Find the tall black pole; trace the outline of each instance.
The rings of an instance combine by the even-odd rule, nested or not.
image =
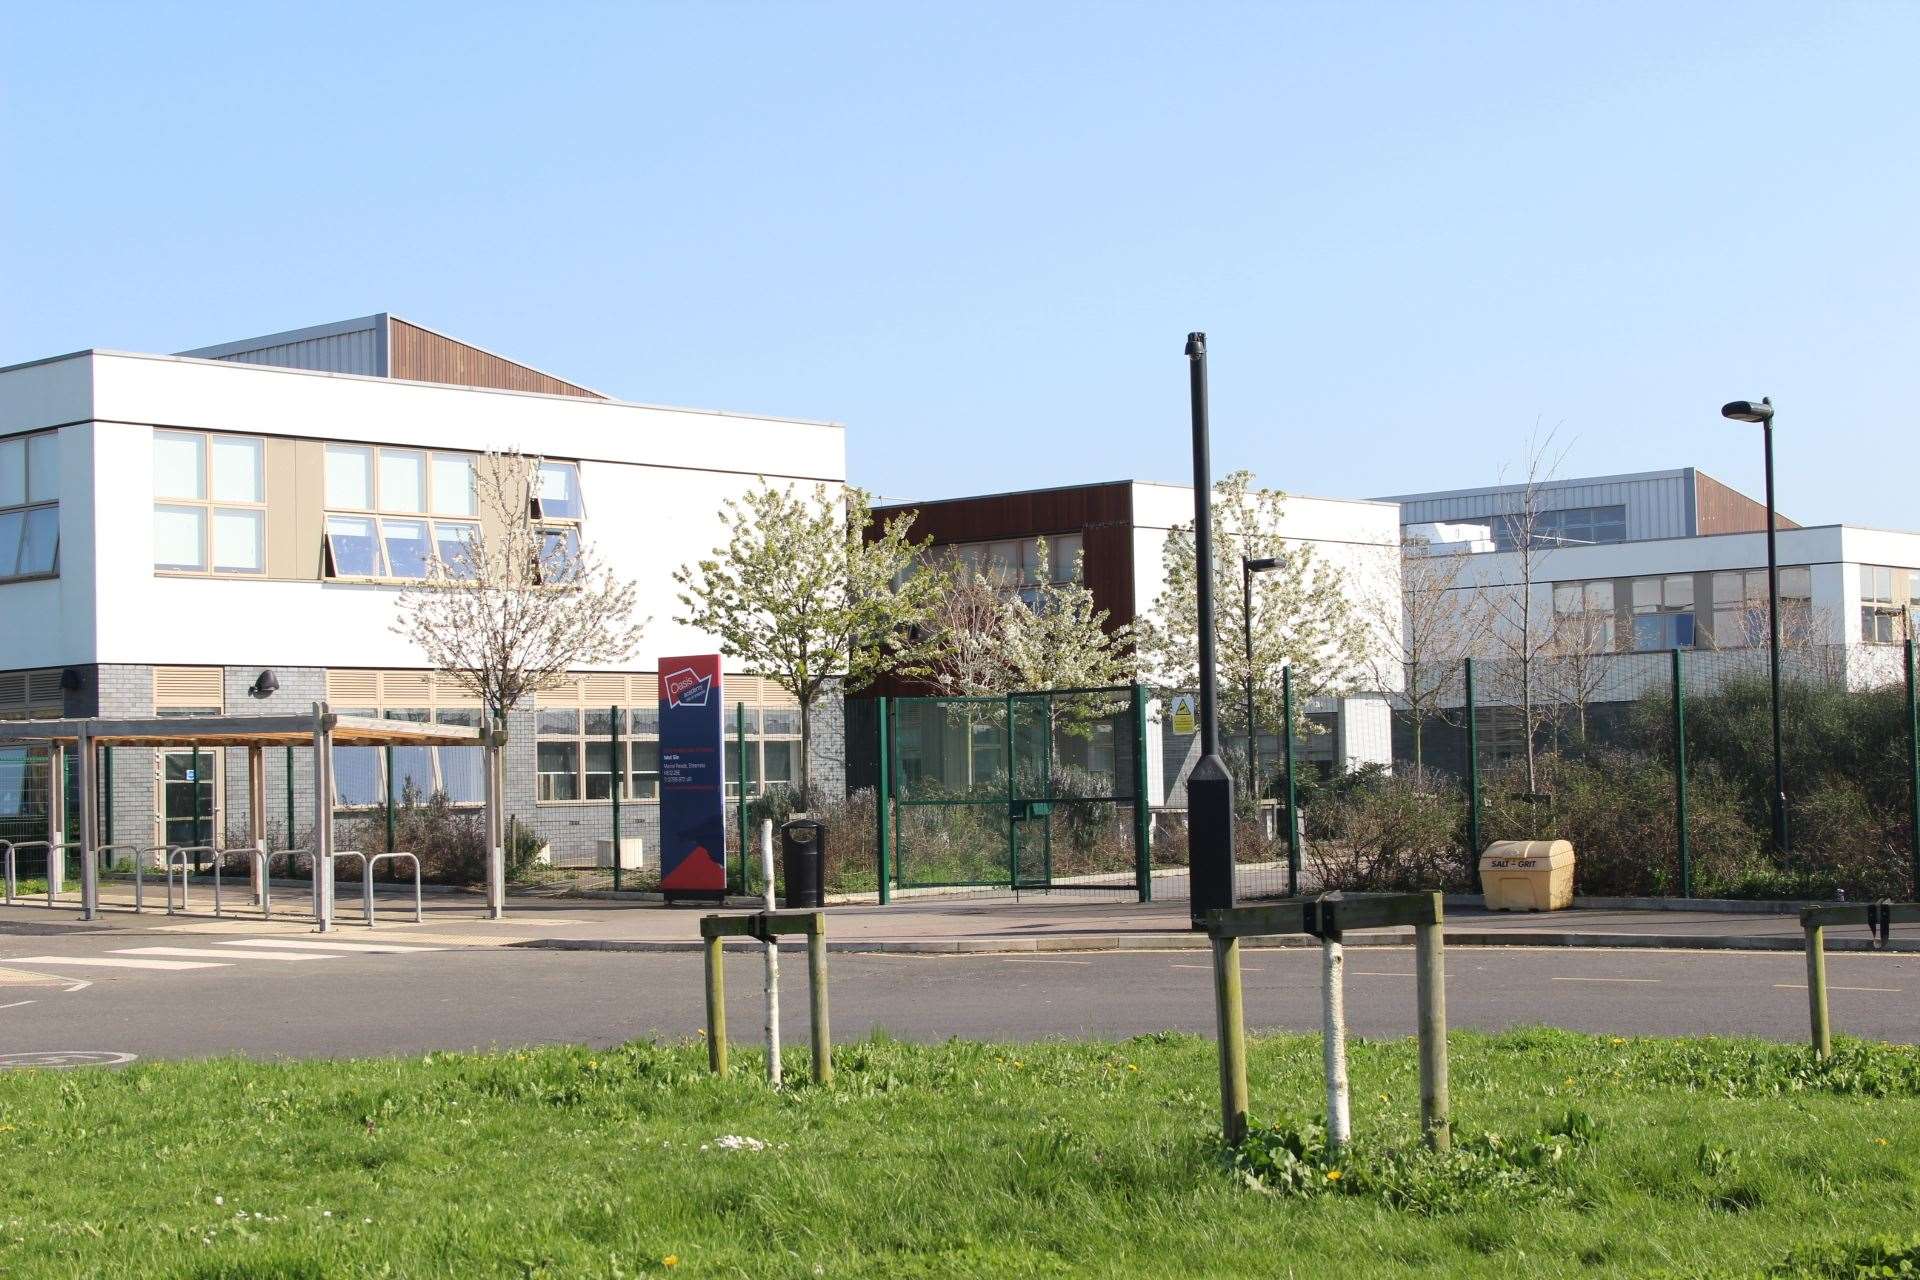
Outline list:
[[[1219,752],[1215,619],[1213,603],[1213,558],[1206,350],[1204,332],[1189,333],[1184,353],[1189,357],[1193,441],[1198,662],[1202,757],[1190,774],[1187,785],[1190,867],[1190,911],[1193,924],[1202,926],[1209,911],[1234,906],[1233,847],[1233,782]]]
[[[1250,558],[1243,557],[1243,622],[1245,669],[1245,706],[1249,763],[1249,787],[1256,810],[1257,821],[1263,792],[1259,777],[1259,755],[1255,713],[1255,697],[1252,622],[1253,593],[1253,566]]]
[[[1769,581],[1770,667],[1773,765],[1773,785],[1772,808],[1774,845],[1776,853],[1784,857],[1790,853],[1784,774],[1781,693],[1779,580],[1777,561],[1772,419],[1770,414],[1762,423],[1765,461],[1766,534]],[[1770,398],[1762,402],[1770,405]]]

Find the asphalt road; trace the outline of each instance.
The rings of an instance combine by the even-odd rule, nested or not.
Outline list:
[[[691,1038],[704,1024],[701,958],[695,953],[658,954],[500,947],[454,947],[387,952],[317,950],[285,936],[83,934],[0,929],[0,1053],[99,1050],[173,1059],[237,1053],[261,1057],[352,1056],[556,1042],[611,1044],[638,1037]],[[1207,954],[1199,951],[1031,956],[832,955],[831,999],[835,1037],[844,1040],[878,1029],[914,1040],[1122,1036],[1167,1028],[1210,1033],[1213,1019]],[[1447,954],[1451,1025],[1488,1030],[1543,1024],[1611,1034],[1738,1034],[1799,1041],[1807,1032],[1803,960],[1792,953],[1619,951],[1460,947]],[[1920,955],[1830,955],[1834,1023],[1842,1033],[1920,1043]],[[1244,966],[1249,1022],[1257,1029],[1314,1030],[1318,1019],[1319,953],[1305,949],[1248,953]],[[1350,948],[1346,1007],[1357,1035],[1400,1036],[1413,1031],[1414,987],[1409,949]],[[730,949],[727,975],[732,1032],[738,1041],[758,1038],[762,975],[758,955]],[[805,953],[783,950],[784,1026],[790,1044],[805,1043]],[[404,946],[403,936],[332,935],[347,944]],[[125,968],[128,959],[167,967]]]

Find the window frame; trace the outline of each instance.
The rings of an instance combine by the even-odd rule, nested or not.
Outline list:
[[[323,442],[330,460],[336,453],[365,455],[366,505],[360,506],[336,502],[323,473],[323,580],[328,582],[373,583],[401,585],[425,581],[448,538],[442,532],[443,525],[457,541],[461,531],[481,528],[477,490],[478,454],[423,446],[381,445],[349,441]],[[334,518],[367,520],[376,552],[375,573],[340,573],[331,535],[324,523]],[[386,520],[422,525],[429,558],[421,575],[395,574],[386,526]],[[420,488],[418,509],[388,505],[381,480],[387,456],[419,459]],[[457,460],[463,465],[468,479],[469,510],[465,513],[437,512],[435,478],[442,464]]]
[[[241,433],[155,428],[152,435],[156,449],[162,439],[198,441],[199,496],[161,494],[158,467],[152,469],[152,508],[156,518],[164,511],[192,511],[198,514],[199,564],[195,567],[160,562],[156,538],[153,567],[155,575],[237,579],[263,579],[268,576],[267,547],[266,437]],[[254,446],[257,501],[215,497],[215,441],[243,441]],[[248,515],[255,523],[257,568],[222,567],[216,563],[216,525],[222,513]]]
[[[589,769],[589,752],[610,746],[607,730],[592,726],[595,712],[604,722],[608,706],[557,703],[534,708],[537,806],[610,805],[611,795],[594,795],[589,779],[607,777],[608,768]],[[610,762],[621,779],[620,801],[624,804],[658,805],[660,799],[659,726],[654,706],[622,705],[621,758]],[[799,707],[795,706],[749,706],[747,736],[750,797],[764,795],[769,783],[766,774],[767,746],[788,746],[788,777],[772,780],[772,785],[796,786],[800,757]],[[573,798],[546,798],[538,765],[539,745],[573,743]],[[724,723],[723,793],[729,802],[738,802],[736,721],[730,704]],[[783,731],[766,732],[768,713],[792,716]]]
[[[58,515],[60,504],[59,429],[21,434],[0,438],[0,450],[17,444],[20,452],[20,501],[0,504],[0,523],[17,517],[17,525],[12,534],[11,560],[1,561],[6,567],[0,574],[0,583],[28,582],[57,578],[60,573],[60,532]],[[52,549],[47,569],[24,573],[19,571],[22,556],[28,546],[36,517],[52,510]],[[36,444],[49,449],[52,457],[51,496],[41,494],[36,486],[35,466]]]

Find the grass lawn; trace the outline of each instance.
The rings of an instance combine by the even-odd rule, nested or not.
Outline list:
[[[1764,1274],[1846,1275],[1868,1248],[1920,1262],[1920,1240],[1870,1246],[1882,1234],[1920,1231],[1920,1050],[1848,1043],[1824,1066],[1798,1048],[1743,1041],[1623,1039],[1534,1031],[1452,1039],[1457,1153],[1443,1162],[1417,1150],[1417,1072],[1412,1041],[1358,1042],[1351,1051],[1357,1139],[1345,1162],[1329,1165],[1314,1145],[1320,1086],[1316,1037],[1263,1037],[1251,1047],[1256,1118],[1268,1121],[1237,1167],[1218,1150],[1215,1060],[1210,1040],[1169,1034],[1122,1042],[914,1047],[878,1039],[841,1048],[835,1086],[769,1091],[742,1049],[732,1078],[712,1079],[697,1044],[272,1065],[226,1060],[63,1072],[0,1072],[0,1275],[11,1277],[630,1276],[1272,1276]],[[805,1072],[804,1045],[787,1069]]]

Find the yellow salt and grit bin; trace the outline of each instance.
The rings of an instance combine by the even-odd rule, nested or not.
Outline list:
[[[1575,857],[1572,845],[1566,840],[1539,840],[1531,841],[1495,841],[1486,848],[1480,860],[1479,869],[1486,908],[1492,910],[1521,911],[1559,910],[1569,908],[1573,902]]]

